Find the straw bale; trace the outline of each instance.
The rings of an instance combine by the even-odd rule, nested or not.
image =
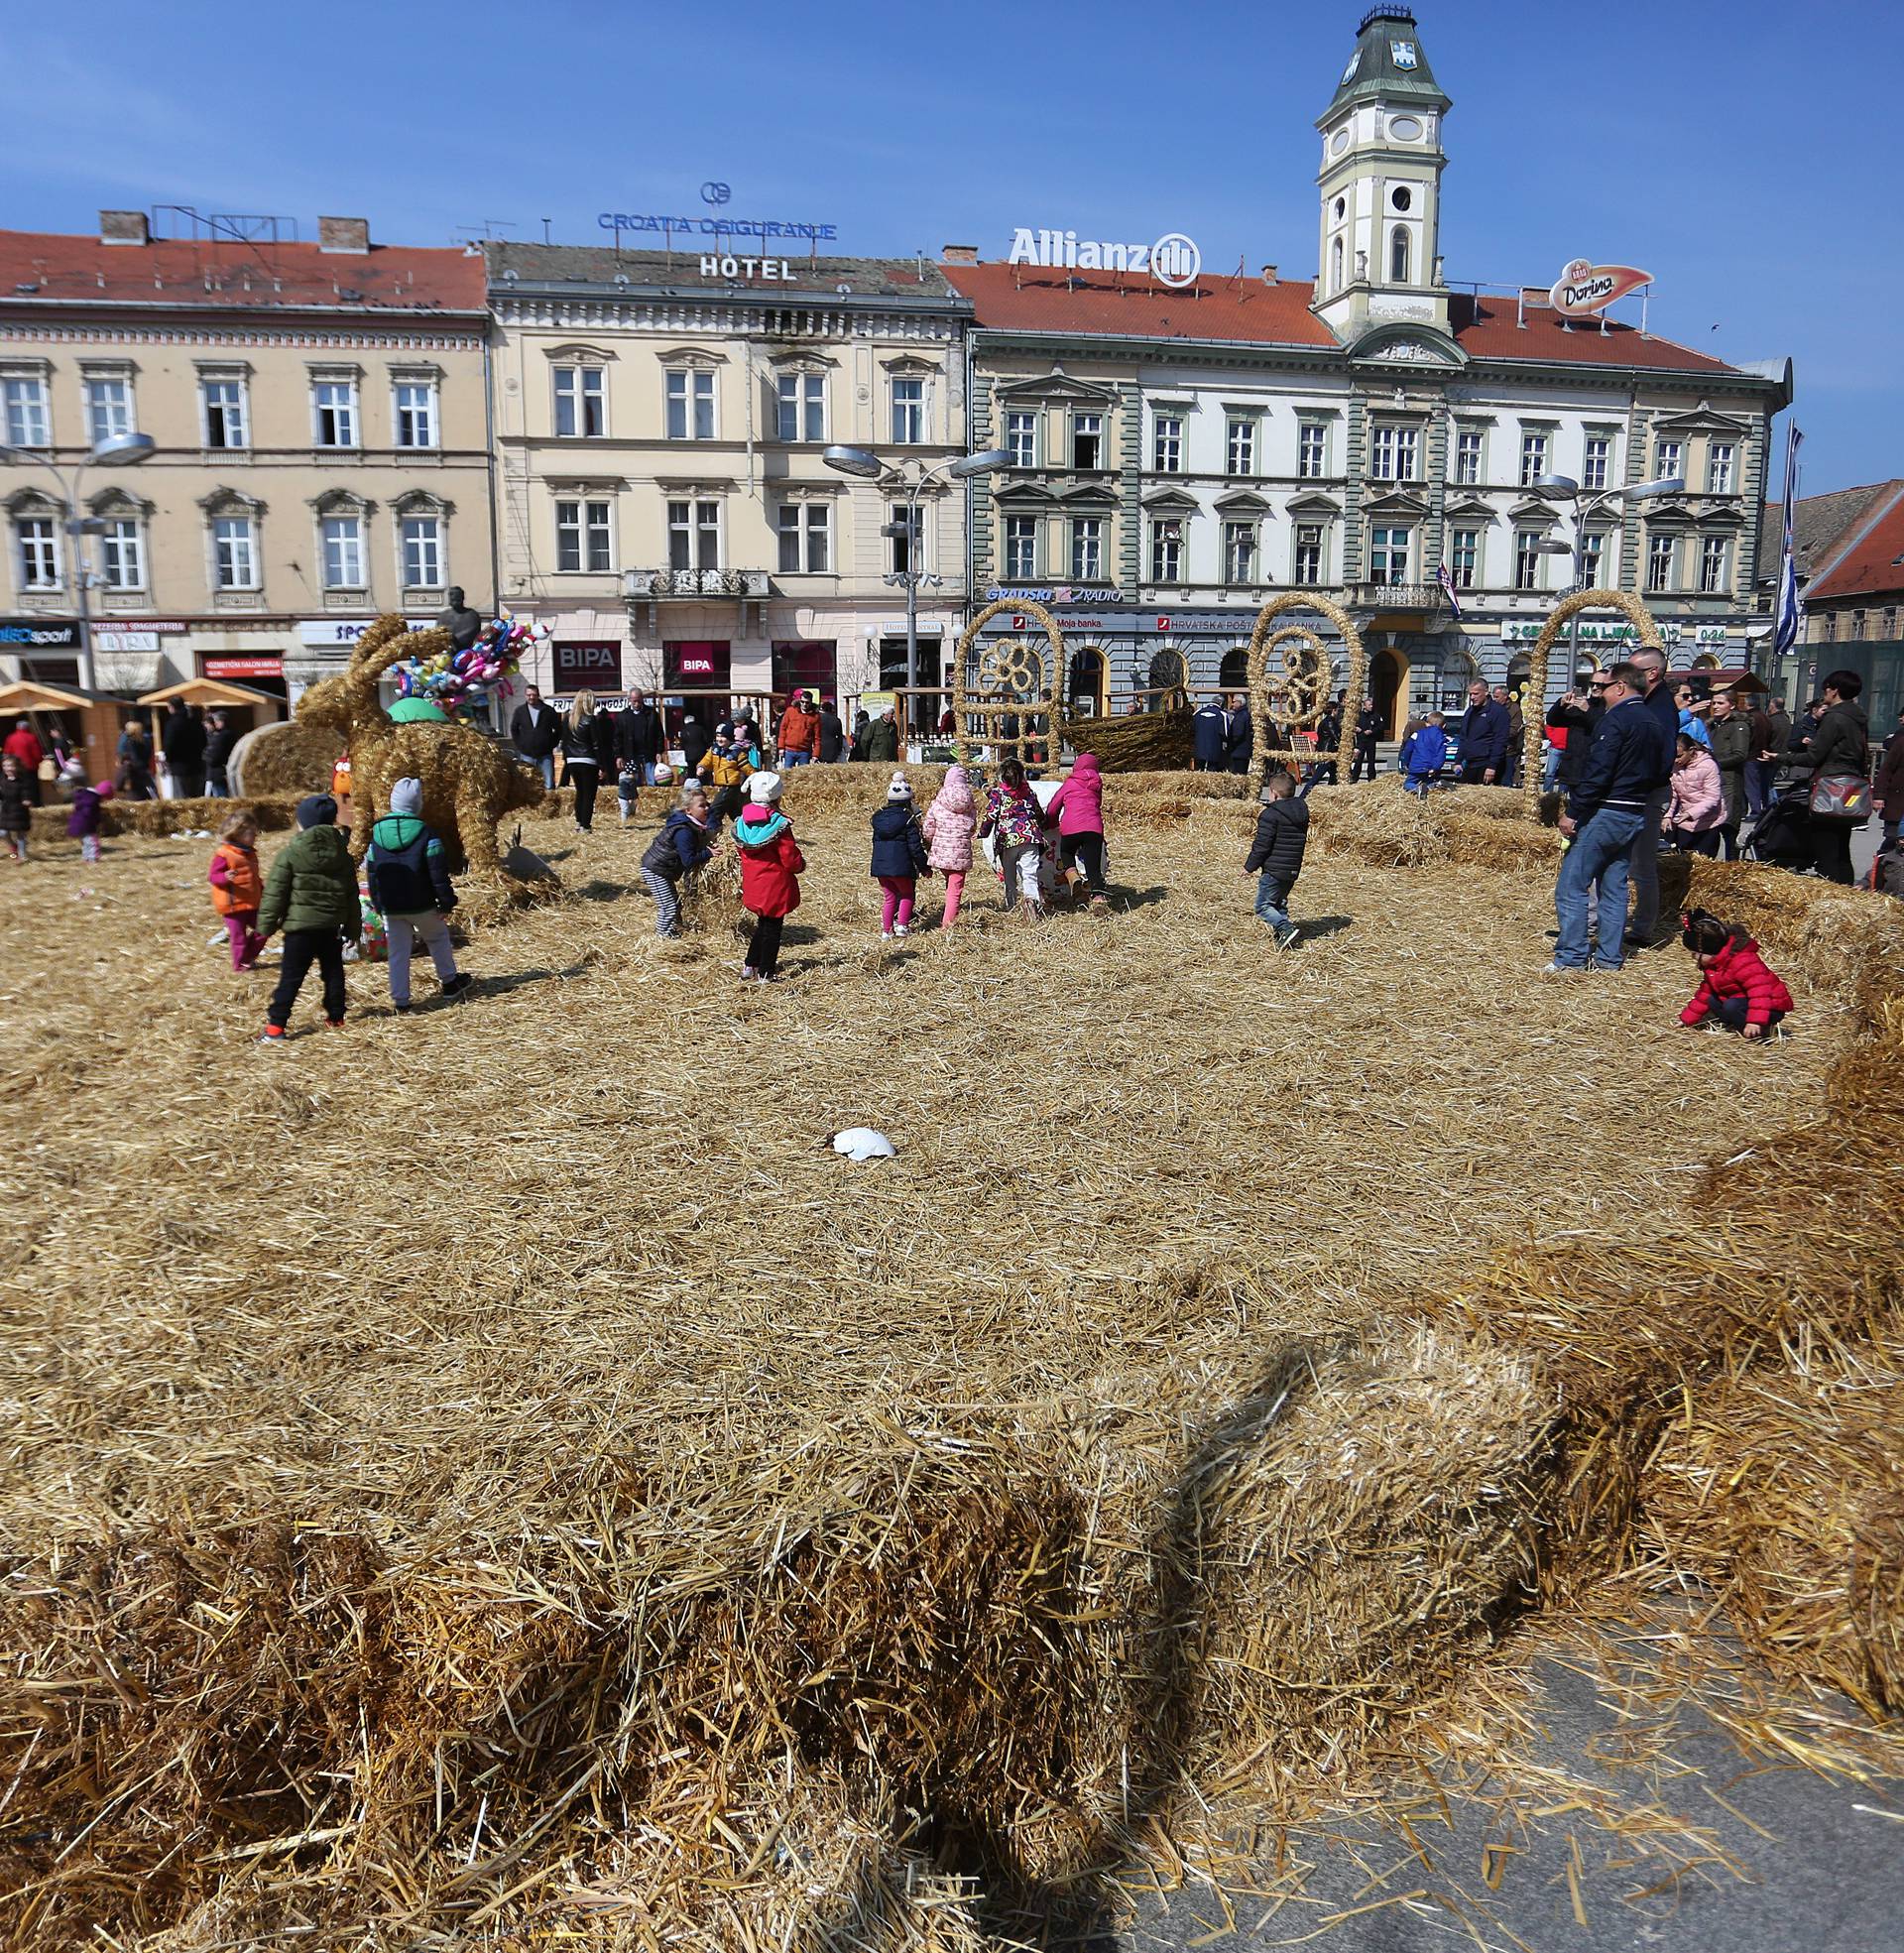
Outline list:
[[[1163,710],[1107,717],[1067,718],[1063,736],[1074,752],[1093,752],[1105,773],[1135,773],[1190,768],[1194,747],[1191,714],[1186,706]]]
[[[329,790],[334,765],[345,749],[345,736],[340,726],[299,715],[282,723],[259,727],[245,737],[240,781],[246,794],[298,796]]]

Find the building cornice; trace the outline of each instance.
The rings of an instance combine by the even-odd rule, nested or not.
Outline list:
[[[338,324],[299,326],[288,321],[281,326],[241,325],[221,316],[218,320],[110,323],[97,311],[85,321],[35,321],[30,314],[13,313],[0,305],[0,343],[35,341],[81,345],[105,344],[274,346],[309,349],[353,348],[480,353],[487,337],[486,322],[473,322],[473,329],[465,336],[378,322],[355,327]]]

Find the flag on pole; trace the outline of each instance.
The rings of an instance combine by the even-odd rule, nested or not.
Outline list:
[[[1797,586],[1794,535],[1797,459],[1803,436],[1794,424],[1789,427],[1783,498],[1783,538],[1776,603],[1773,648],[1775,655],[1782,655],[1795,649],[1802,635],[1803,609]]]
[[[1463,613],[1452,577],[1445,561],[1438,565],[1436,574],[1438,583],[1456,620],[1461,621]]]

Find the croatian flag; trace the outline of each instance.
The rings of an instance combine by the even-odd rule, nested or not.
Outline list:
[[[1450,571],[1444,560],[1437,568],[1437,581],[1456,620],[1460,621],[1464,615]]]
[[[1794,424],[1789,427],[1784,486],[1783,515],[1783,538],[1775,615],[1773,650],[1778,656],[1791,651],[1799,644],[1803,623],[1803,606],[1798,593],[1794,542],[1794,519],[1798,453],[1803,437]]]

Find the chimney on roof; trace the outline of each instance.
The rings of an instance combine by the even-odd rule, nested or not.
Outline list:
[[[101,210],[99,214],[99,235],[101,244],[142,246],[151,243],[147,213],[139,210]]]
[[[979,248],[975,245],[947,244],[942,247],[942,262],[946,264],[977,264],[980,260]]]
[[[1271,263],[1261,266],[1261,280],[1265,287],[1274,288],[1279,284],[1278,268],[1275,264]]]
[[[321,252],[337,254],[367,254],[371,247],[367,218],[323,216],[318,217],[318,241]]]

